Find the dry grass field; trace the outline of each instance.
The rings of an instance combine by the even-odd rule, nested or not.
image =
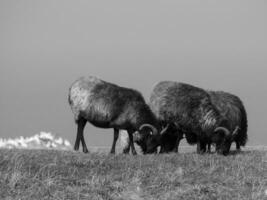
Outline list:
[[[6,200],[9,199],[21,200],[42,199],[82,199],[99,200],[103,199],[126,200],[157,199],[163,200],[192,199],[247,199],[260,200],[267,199],[267,151],[263,149],[261,150],[247,150],[237,154],[233,152],[231,155],[226,157],[214,154],[199,155],[191,152],[175,154],[157,155],[140,155],[136,156],[119,154],[115,155],[109,155],[106,153],[92,153],[86,154],[69,151],[43,150],[14,150],[0,149],[0,199]]]

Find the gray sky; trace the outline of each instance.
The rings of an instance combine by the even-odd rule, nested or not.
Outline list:
[[[43,130],[50,131],[68,139],[73,142],[76,136],[76,129],[71,111],[67,102],[67,95],[70,84],[81,75],[95,75],[103,79],[123,86],[135,88],[142,92],[147,100],[155,82],[163,80],[171,80],[189,83],[207,89],[228,91],[237,95],[242,99],[247,109],[249,124],[249,145],[267,145],[267,135],[266,131],[267,117],[267,79],[267,5],[266,1],[200,1],[196,0],[168,1],[86,1],[50,0],[42,1],[36,0],[24,1],[0,0],[0,9],[0,137],[30,136]],[[88,146],[97,145],[111,145],[113,135],[111,130],[98,129],[88,124],[85,131],[85,135]]]

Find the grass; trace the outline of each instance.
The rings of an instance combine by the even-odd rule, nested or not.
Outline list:
[[[191,199],[247,199],[260,200],[267,199],[267,150],[249,150],[236,154],[231,155],[226,157],[214,154],[199,155],[195,153],[187,153],[160,155],[140,155],[136,156],[119,154],[111,156],[106,153],[92,153],[86,154],[68,151],[42,150],[14,150],[0,149],[0,199],[28,199],[88,199],[92,200],[107,199],[121,200],[158,199],[164,200]]]

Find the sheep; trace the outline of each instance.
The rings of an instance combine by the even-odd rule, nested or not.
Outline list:
[[[240,146],[245,146],[245,145],[247,141],[247,114],[244,106],[243,103],[239,97],[230,93],[221,91],[207,91],[210,96],[211,100],[212,103],[224,118],[227,119],[228,128],[232,133],[233,131],[232,138],[232,142],[233,140],[236,144],[236,150],[239,151],[241,150]]]
[[[247,116],[245,108],[240,98],[235,95],[226,92],[220,91],[206,91],[209,95],[212,103],[218,111],[223,118],[227,121],[226,125],[228,130],[232,133],[231,136],[231,141],[234,141],[236,144],[236,150],[239,151],[241,150],[240,146],[245,146],[247,139]],[[161,139],[161,152],[165,152],[177,151],[177,147],[176,147],[174,142],[176,134],[175,135],[175,130],[170,130],[165,133],[169,133],[164,135],[164,139]],[[207,152],[211,152],[210,145],[211,147],[211,142],[207,143],[208,148]],[[205,146],[203,143],[202,150],[207,151]],[[189,137],[189,135],[186,136]]]
[[[77,127],[77,133],[74,150],[78,151],[80,142],[82,142],[83,152],[87,154],[88,150],[83,135],[84,128],[87,122],[89,122],[93,125],[100,128],[114,128],[114,134],[113,141],[110,153],[114,154],[116,144],[119,134],[119,130],[122,129],[127,130],[129,137],[130,144],[129,148],[124,150],[124,153],[128,153],[131,146],[133,156],[136,152],[133,142],[133,132],[138,131],[139,144],[140,142],[143,146],[143,150],[145,153],[150,150],[146,148],[147,138],[151,133],[155,136],[154,139],[159,135],[159,129],[156,118],[149,107],[146,103],[141,93],[133,89],[122,87],[102,80],[94,76],[89,76],[87,77],[82,77],[75,81],[69,88],[68,101],[72,110]]]
[[[245,108],[240,98],[230,93],[221,91],[211,91],[207,90],[206,92],[210,95],[211,102],[219,112],[221,116],[222,116],[226,119],[227,123],[227,128],[232,133],[231,136],[231,141],[235,142],[236,144],[236,150],[239,151],[241,150],[241,146],[245,146],[245,145],[247,141],[247,116]],[[173,145],[173,138],[167,135],[165,138],[165,141],[162,141],[162,152],[167,152],[171,151],[176,148],[174,143]],[[208,148],[207,152],[211,152],[210,143],[207,143],[208,147]],[[174,136],[173,135],[169,133],[169,135],[170,135]]]
[[[150,99],[150,107],[157,118],[160,124],[172,124],[172,131],[165,131],[165,135],[160,139],[162,148],[160,152],[165,152],[163,138],[166,137],[167,133],[177,137],[174,150],[178,152],[178,147],[181,140],[185,134],[186,139],[189,144],[197,144],[197,153],[203,153],[206,149],[206,144],[215,143],[217,151],[225,155],[229,153],[231,142],[232,133],[228,128],[227,121],[212,103],[209,95],[205,90],[188,84],[169,81],[165,81],[157,83],[152,92]],[[168,136],[164,143],[168,148]]]

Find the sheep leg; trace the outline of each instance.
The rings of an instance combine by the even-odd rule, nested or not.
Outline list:
[[[197,152],[198,154],[202,154],[206,152],[206,144],[200,141],[198,141],[197,144]]]
[[[166,152],[165,148],[166,147],[162,146],[161,145],[159,153],[161,154]]]
[[[197,145],[197,153],[200,153],[200,142],[198,140]]]
[[[88,153],[89,152],[86,145],[84,138],[84,135],[82,131],[81,138],[81,139],[83,150],[84,153]]]
[[[128,131],[129,139],[130,146],[132,150],[132,154],[135,155],[137,154],[134,146],[133,137],[133,131]]]
[[[209,142],[207,145],[208,147],[207,152],[210,153],[211,153],[211,144]]]
[[[75,144],[74,149],[76,151],[80,150],[79,149],[80,141],[82,140],[83,136],[83,134],[84,128],[86,124],[86,120],[84,118],[80,118],[77,122],[77,132]],[[85,145],[84,138],[83,140],[83,141]]]
[[[116,144],[119,134],[119,129],[114,128],[114,135],[112,147],[110,152],[111,154],[115,154],[115,150]]]
[[[240,145],[238,141],[235,141],[236,145],[236,149],[237,151],[241,151],[241,149]]]
[[[181,139],[179,138],[178,137],[175,143],[175,146],[173,150],[173,152],[178,153],[179,144]]]

